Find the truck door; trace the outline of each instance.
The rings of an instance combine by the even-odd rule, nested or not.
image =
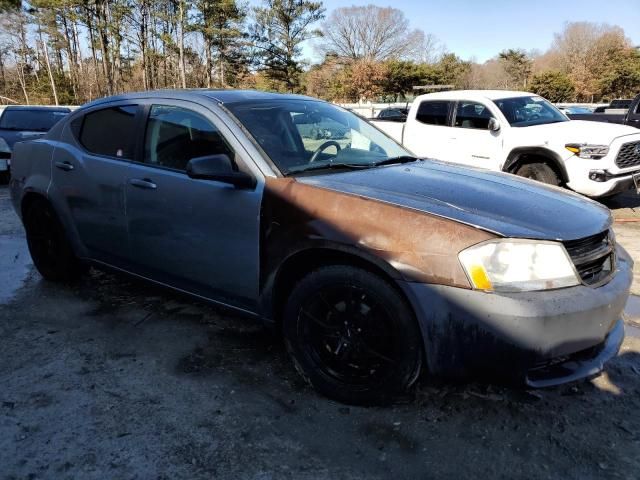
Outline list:
[[[640,94],[631,106],[629,110],[626,123],[630,126],[637,127],[635,128],[640,128]]]
[[[403,141],[404,146],[417,156],[447,161],[453,161],[448,149],[452,129],[449,121],[453,102],[446,100],[423,100],[416,110],[412,110],[405,125]]]
[[[453,125],[450,148],[450,154],[455,158],[454,162],[471,166],[489,169],[497,169],[501,143],[501,131],[489,131],[489,124],[491,119],[497,120],[488,107],[481,102],[460,100],[455,107],[453,117]]]

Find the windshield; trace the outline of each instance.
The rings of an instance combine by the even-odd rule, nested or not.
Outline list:
[[[531,96],[527,97],[518,97],[495,100],[495,103],[509,122],[512,127],[522,127],[547,124],[568,121],[568,118],[549,102],[543,98],[538,96]]]
[[[410,156],[409,152],[355,114],[330,104],[318,101],[290,99],[275,99],[266,101],[233,103],[226,106],[231,113],[240,121],[284,175],[288,174],[337,166],[352,167],[364,167],[377,165],[396,158],[405,158]]]
[[[51,110],[28,110],[6,110],[0,119],[0,129],[27,131],[47,131],[53,127],[58,121],[68,114],[68,112]]]

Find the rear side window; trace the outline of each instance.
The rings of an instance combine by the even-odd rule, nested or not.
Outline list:
[[[416,116],[416,120],[421,123],[433,125],[448,126],[448,115],[451,102],[447,101],[423,101],[420,105]]]
[[[80,131],[79,140],[83,147],[93,154],[129,159],[133,159],[135,132],[135,117],[138,106],[130,105],[106,108],[88,113],[84,117]]]
[[[199,157],[218,154],[227,154],[232,161],[234,157],[232,150],[225,141],[216,127],[202,115],[187,109],[173,106],[153,105],[150,112],[146,129],[144,162],[150,164],[178,170],[185,170],[189,160]]]

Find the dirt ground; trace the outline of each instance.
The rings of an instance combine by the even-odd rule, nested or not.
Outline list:
[[[75,288],[45,284],[31,266],[18,218],[11,212],[6,188],[0,188],[0,479],[281,479],[385,479],[416,478],[594,479],[607,478],[636,479],[640,478],[640,328],[640,307],[637,296],[628,305],[627,338],[617,359],[610,363],[607,373],[589,382],[540,391],[527,391],[477,383],[458,385],[422,379],[414,397],[389,408],[353,408],[321,398],[300,381],[277,338],[261,326],[184,297],[116,275],[95,271]],[[640,201],[633,197],[615,200],[618,239],[632,252],[640,268],[640,223],[621,220],[639,218]]]

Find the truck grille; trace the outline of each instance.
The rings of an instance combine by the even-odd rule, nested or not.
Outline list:
[[[615,265],[615,247],[613,239],[608,230],[598,234],[581,239],[563,242],[565,247],[577,270],[583,282],[588,285],[594,285],[604,283],[613,274]]]
[[[615,161],[616,165],[620,168],[627,168],[636,166],[640,166],[640,152],[637,150],[640,145],[640,141],[638,142],[632,142],[623,144],[619,151]]]

